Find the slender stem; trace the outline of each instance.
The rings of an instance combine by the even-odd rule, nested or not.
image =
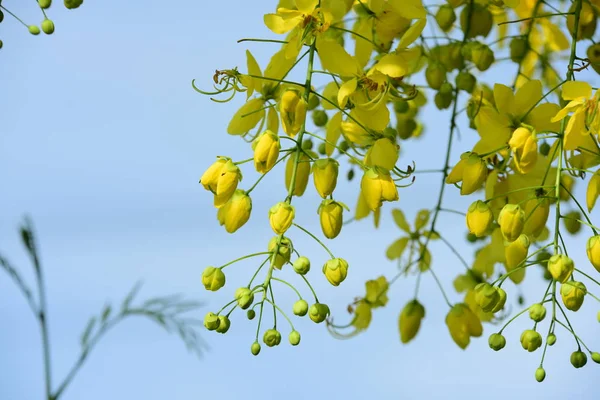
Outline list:
[[[307,285],[311,291],[315,299],[315,302],[318,303],[319,303],[318,298],[316,294],[316,293],[311,285],[304,275],[300,275]]]
[[[273,307],[274,311],[275,309],[278,311],[283,315],[290,325],[293,331],[295,329],[293,325],[293,324],[287,315],[283,312],[279,306],[278,306],[273,302],[267,298],[265,300],[270,303]]]
[[[29,28],[29,26],[22,20],[9,10],[5,7],[1,5],[0,4],[0,9],[2,9],[5,11],[14,18],[22,24],[27,28]]]
[[[231,261],[227,263],[220,267],[218,268],[223,269],[228,266],[239,261],[253,257],[262,255],[271,254],[271,252],[258,252],[260,253],[255,253],[244,256]]]
[[[247,195],[251,195],[250,194],[257,186],[260,182],[270,171],[274,169],[274,167],[288,157],[291,153],[292,152],[288,152],[278,160],[276,162],[271,169],[260,176],[257,180],[246,192]]]
[[[298,290],[292,285],[286,281],[278,278],[273,277],[272,280],[280,282],[286,285],[292,289],[298,296],[301,301],[302,297]]]
[[[325,244],[314,235],[310,232],[304,228],[295,223],[293,223],[293,225],[307,234],[320,244],[328,253],[333,260],[335,257]]]

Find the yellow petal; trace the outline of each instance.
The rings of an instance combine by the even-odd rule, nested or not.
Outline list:
[[[580,97],[589,98],[592,96],[592,88],[589,83],[580,81],[570,81],[565,83],[562,87],[562,98],[565,100],[574,100],[580,98]]]
[[[557,104],[551,103],[542,103],[534,108],[529,114],[525,120],[526,123],[532,125],[538,133],[551,131],[552,132],[558,132],[560,129],[560,123],[551,121],[554,115],[555,115],[559,112],[560,108]]]
[[[404,237],[397,240],[390,245],[386,251],[386,257],[390,260],[392,260],[400,258],[406,247],[408,243],[409,239],[408,237]]]
[[[515,106],[515,100],[514,95],[512,89],[505,85],[496,83],[494,86],[494,98],[496,107],[501,114],[514,114]]]
[[[416,23],[412,24],[410,28],[404,33],[399,42],[397,48],[400,49],[406,48],[416,40],[420,36],[426,25],[427,21],[423,18],[424,19],[418,19]]]
[[[355,41],[355,52],[354,50],[355,57],[360,67],[363,68],[368,64],[373,50],[373,44],[369,41],[357,36],[353,35],[351,36]],[[368,38],[372,38],[373,34],[372,35],[373,20],[366,18],[358,19],[353,28],[353,31],[362,36]]]
[[[337,101],[341,108],[343,108],[346,106],[349,96],[356,91],[357,86],[358,82],[356,78],[354,78],[342,84],[338,92]]]
[[[426,12],[421,0],[389,0],[388,3],[396,13],[403,17],[407,19],[422,19],[426,18]]]
[[[403,231],[409,234],[411,230],[409,225],[406,220],[404,213],[399,209],[393,209],[392,211],[392,215],[395,222],[398,227]]]
[[[541,81],[537,80],[531,80],[526,83],[521,87],[518,90],[515,97],[514,107],[517,115],[522,116],[532,108],[543,96],[542,85]]]
[[[385,56],[373,67],[382,73],[393,78],[399,78],[404,76],[413,70],[421,54],[420,48],[413,48],[408,50],[398,52],[385,55]]]
[[[351,77],[359,74],[359,67],[357,61],[349,54],[346,51],[337,41],[331,40],[319,40],[318,38],[316,46],[323,68],[331,72],[339,75],[343,77]]]
[[[236,135],[241,135],[245,134],[257,125],[260,120],[264,118],[265,114],[264,109],[260,110],[264,105],[264,100],[260,98],[256,98],[250,100],[243,105],[234,115],[228,126],[227,131],[229,134]]]
[[[299,11],[301,11],[305,14],[311,14],[312,12],[318,4],[320,2],[317,0],[295,0],[296,6],[297,7]]]
[[[302,21],[302,15],[299,11],[295,11],[282,14],[283,13],[274,14],[264,14],[264,22],[267,27],[273,32],[277,34],[282,34],[290,31]]]
[[[337,143],[341,134],[342,112],[338,112],[329,120],[327,125],[326,132],[326,153],[329,157],[332,155],[335,149],[335,146]]]

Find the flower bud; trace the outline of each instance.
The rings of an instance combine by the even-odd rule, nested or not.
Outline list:
[[[274,236],[270,241],[268,245],[268,251],[272,253],[272,259],[271,261],[275,268],[280,269],[287,263],[290,261],[291,255],[293,251],[293,247],[292,243],[290,239],[286,237],[282,237],[280,242],[278,236]]]
[[[509,46],[510,48],[510,57],[513,62],[519,63],[523,60],[527,53],[529,45],[527,39],[521,37],[517,37],[512,39]]]
[[[251,353],[255,356],[256,356],[260,353],[261,347],[260,342],[259,344],[256,340],[251,346]]]
[[[321,205],[319,206],[318,211],[320,218],[320,223],[324,236],[330,239],[332,239],[338,236],[342,228],[343,222],[343,211],[344,205],[334,200],[328,199],[322,201]]]
[[[577,25],[577,41],[584,39],[588,39],[592,38],[595,32],[597,24],[597,17],[596,12],[592,6],[592,5],[586,2],[582,2]],[[576,20],[575,15],[577,7],[577,3],[572,3],[568,11],[570,13],[567,17],[567,26],[570,38],[573,35],[575,30]]]
[[[472,93],[475,87],[477,81],[474,75],[466,71],[460,71],[455,78],[455,82],[457,89],[462,90],[468,93]]]
[[[264,332],[263,338],[263,342],[269,347],[273,347],[279,345],[281,341],[281,334],[275,329],[269,329]]]
[[[216,291],[223,287],[226,282],[226,278],[223,272],[220,268],[214,268],[216,267],[209,266],[203,271],[202,276],[202,282],[206,290],[212,291]]]
[[[64,4],[67,9],[75,9],[79,7],[83,2],[83,0],[64,0]]]
[[[329,308],[326,304],[320,303],[314,303],[309,309],[309,316],[312,321],[316,323],[320,323],[324,321],[326,319],[330,312]]]
[[[447,315],[445,321],[453,340],[460,348],[465,349],[470,342],[470,337],[478,337],[482,335],[483,329],[481,322],[477,315],[469,308],[467,304],[460,303],[453,306]]]
[[[228,157],[218,157],[216,162],[209,167],[201,177],[200,182],[206,190],[208,190],[215,195],[214,204],[217,208],[221,207],[232,197],[236,190],[239,182],[242,180],[242,175],[240,170]]]
[[[229,201],[217,210],[217,218],[221,226],[224,226],[226,231],[229,233],[234,233],[248,221],[251,215],[252,207],[252,201],[249,195],[244,190],[237,189]]]
[[[347,261],[341,258],[336,258],[328,260],[323,267],[323,272],[328,280],[333,286],[337,286],[344,281],[347,275],[348,265]]]
[[[539,236],[543,231],[546,225],[548,219],[550,208],[550,204],[548,198],[534,198],[527,201],[524,211],[525,217],[525,221],[523,231],[524,234],[529,235],[535,238]]]
[[[523,262],[526,260],[530,243],[529,238],[522,233],[517,239],[505,247],[505,263],[507,271],[510,273],[509,277],[513,282],[517,284],[522,282],[524,278],[526,269],[523,266]]]
[[[304,139],[302,143],[302,149],[307,150],[312,150],[313,146],[313,142],[309,137],[308,139]]]
[[[582,225],[580,221],[579,221],[582,217],[579,211],[571,211],[565,214],[563,218],[563,222],[567,231],[571,234],[577,234],[581,229]]]
[[[273,168],[278,159],[280,150],[280,141],[278,135],[269,130],[267,130],[259,135],[253,142],[252,147],[254,151],[254,165],[257,172],[264,174]]]
[[[254,295],[253,293],[249,288],[245,287],[241,287],[236,290],[234,294],[234,297],[241,309],[247,309],[252,304],[254,299]]]
[[[247,317],[249,320],[253,320],[255,318],[256,314],[256,313],[253,309],[249,309],[247,312]]]
[[[475,293],[475,300],[484,312],[489,312],[496,307],[498,303],[501,299],[496,287],[486,282],[484,282],[476,285],[474,289]]]
[[[600,235],[596,235],[589,238],[586,245],[586,250],[587,256],[590,262],[599,273],[600,271]]]
[[[543,304],[539,303],[537,303],[532,305],[529,309],[529,315],[532,320],[536,322],[540,322],[545,318],[546,314],[546,309]]]
[[[555,254],[548,261],[548,269],[553,278],[554,279],[562,283],[566,282],[570,277],[574,270],[574,263],[572,259],[565,255]]]
[[[291,345],[295,346],[299,344],[301,339],[300,333],[294,330],[289,334],[289,341]]]
[[[397,188],[388,171],[375,167],[366,169],[366,170],[361,181],[361,189],[363,197],[370,210],[374,211],[381,207],[383,201],[395,201],[399,199]]]
[[[293,264],[293,268],[295,272],[301,275],[304,275],[309,272],[310,268],[310,261],[307,257],[303,256],[301,256],[295,260]]]
[[[41,9],[48,9],[51,5],[52,1],[50,0],[38,0],[38,3]]]
[[[398,323],[400,334],[401,343],[407,343],[413,339],[417,334],[420,328],[422,319],[425,317],[425,307],[415,299],[407,303],[400,313]]]
[[[461,29],[465,34],[467,38],[473,38],[477,36],[481,36],[486,37],[491,31],[493,24],[493,15],[486,7],[475,2],[472,6],[464,7],[460,16],[460,21]]]
[[[326,144],[325,142],[321,142],[318,147],[318,153],[321,155],[325,155],[326,153]]]
[[[498,351],[504,348],[506,344],[506,340],[504,336],[502,334],[498,333],[494,333],[489,337],[488,341],[489,347],[495,351]]]
[[[587,292],[586,286],[581,282],[571,281],[566,282],[562,283],[560,292],[563,303],[567,309],[575,312],[579,310],[582,305],[584,301],[585,296]]]
[[[40,31],[40,28],[38,26],[34,25],[30,25],[29,24],[28,29],[30,33],[30,34],[35,35],[39,35]]]
[[[295,216],[295,208],[290,204],[286,202],[279,202],[270,208],[269,213],[269,218],[270,224],[272,228],[275,233],[280,235],[284,233],[288,230],[292,223]]]
[[[435,90],[439,90],[441,86],[446,80],[446,71],[445,67],[441,64],[437,62],[431,62],[428,66],[425,72],[425,75],[427,83],[431,88]]]
[[[535,374],[535,378],[537,382],[543,382],[546,376],[546,373],[544,369],[545,368],[540,367],[538,369],[537,367]]]
[[[549,346],[553,346],[556,342],[556,335],[554,333],[550,333],[547,338],[547,343]]]
[[[600,195],[600,170],[597,170],[591,177],[588,183],[586,194],[586,204],[589,212],[591,212],[597,200]]]
[[[440,90],[434,97],[434,102],[436,106],[439,110],[443,110],[447,109],[451,106],[453,98],[451,94],[443,94]]]
[[[496,290],[498,294],[499,298],[495,306],[492,308],[491,313],[496,313],[503,309],[505,305],[507,297],[506,292],[501,288],[496,286]]]
[[[524,127],[518,127],[513,133],[508,143],[513,153],[513,158],[515,169],[522,174],[526,174],[533,170],[537,161],[538,155],[537,138],[536,133]]]
[[[293,313],[298,316],[304,316],[307,314],[308,310],[308,304],[305,300],[301,299],[297,301],[296,301],[293,306]]]
[[[456,20],[456,16],[453,9],[450,5],[444,4],[438,10],[435,16],[436,21],[442,31],[447,32],[452,28],[452,26]]]
[[[483,237],[490,229],[493,223],[494,217],[491,209],[488,204],[478,199],[469,206],[466,216],[466,223],[470,233],[474,234],[477,237]]]
[[[296,90],[288,89],[282,95],[279,104],[279,109],[281,117],[283,131],[291,137],[294,137],[301,129],[304,123],[308,106],[307,102],[304,100]]]
[[[472,61],[475,65],[478,70],[483,72],[490,68],[490,66],[494,63],[495,59],[494,52],[486,45],[480,43],[473,46],[471,50],[471,57]]]
[[[587,357],[585,353],[581,351],[576,351],[571,354],[570,359],[571,364],[576,368],[581,368],[587,364]]]
[[[219,323],[217,329],[216,327],[216,332],[224,334],[225,333],[229,330],[230,326],[230,321],[228,317],[223,315],[219,315],[221,316],[218,316],[219,320]]]
[[[215,314],[213,312],[209,312],[205,315],[204,322],[204,326],[209,330],[215,330],[219,327],[220,321],[219,317]]]
[[[451,171],[445,182],[450,184],[455,183],[462,182],[461,191],[461,195],[467,195],[472,193],[481,188],[487,176],[487,169],[485,161],[477,154],[472,152],[467,152],[462,154],[460,160]]]
[[[592,352],[591,355],[592,360],[596,363],[600,364],[600,353],[596,352]]]
[[[312,170],[313,174],[315,188],[321,197],[324,198],[332,194],[336,187],[337,183],[339,163],[335,159],[329,158],[317,159],[313,164]]]
[[[524,330],[520,338],[521,343],[523,348],[528,351],[532,352],[538,349],[542,344],[542,339],[540,334],[534,330]]]
[[[52,20],[46,19],[42,22],[41,27],[43,32],[48,35],[54,33],[55,27],[55,26]]]
[[[551,149],[551,147],[549,143],[544,140],[539,147],[539,151],[541,155],[546,156],[548,156]]]
[[[498,217],[498,222],[500,226],[502,235],[507,241],[512,242],[518,239],[524,229],[525,216],[523,211],[519,205],[511,204],[506,204],[502,209]]]
[[[311,169],[309,156],[305,152],[301,152],[299,156],[297,152],[294,152],[288,159],[286,163],[285,176],[285,182],[286,190],[290,188],[296,163],[296,159],[298,159],[294,188],[292,192],[293,196],[302,196],[304,193],[308,184],[309,177]]]
[[[328,120],[328,116],[326,112],[323,110],[316,110],[312,112],[312,119],[315,126],[319,127],[323,127],[327,124]]]

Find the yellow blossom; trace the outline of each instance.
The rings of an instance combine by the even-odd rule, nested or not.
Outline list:
[[[574,270],[574,264],[573,260],[569,257],[565,255],[559,254],[554,254],[548,261],[548,270],[554,279],[562,283],[566,282],[570,277]]]
[[[585,285],[581,282],[573,281],[569,281],[562,283],[560,291],[562,300],[565,307],[571,311],[575,312],[579,310],[583,303],[587,293],[587,289]]]
[[[223,157],[218,157],[216,162],[211,165],[201,177],[200,182],[204,187],[205,189],[210,191],[215,195],[214,200],[215,207],[222,207],[233,195],[237,188],[239,182],[243,178],[240,170],[229,158]]]
[[[269,130],[267,130],[255,139],[252,146],[254,151],[254,166],[258,173],[267,173],[275,164],[279,156],[280,146],[279,138],[276,134]]]
[[[323,233],[328,239],[332,239],[338,236],[342,228],[343,222],[343,210],[344,208],[348,209],[346,205],[331,199],[323,200],[318,209],[318,213],[320,217],[320,223]]]
[[[337,286],[344,281],[347,275],[348,267],[347,261],[341,258],[336,258],[328,260],[323,267],[323,272],[328,280],[333,286]]]
[[[487,176],[487,169],[485,161],[477,154],[472,152],[466,152],[461,155],[461,159],[454,167],[446,178],[446,183],[450,184],[462,182],[461,191],[461,195],[467,195],[472,193],[481,188]]]
[[[322,198],[325,198],[333,193],[337,184],[339,162],[332,158],[326,158],[324,159],[319,159],[314,162],[312,169],[315,187],[317,191]]]
[[[294,137],[302,128],[306,117],[307,107],[307,103],[296,90],[288,89],[282,94],[279,104],[279,109],[281,117],[283,131],[291,137]]]
[[[522,266],[527,256],[530,242],[527,236],[522,233],[516,240],[508,244],[505,248],[506,268],[510,279],[517,284],[522,282],[525,276],[526,269]]]
[[[395,201],[399,199],[397,188],[388,171],[376,168],[368,168],[364,173],[361,183],[361,189],[368,208],[373,211],[381,207],[383,201]]]
[[[586,253],[588,258],[590,262],[599,273],[600,271],[600,235],[596,235],[589,238],[586,245]]]
[[[286,202],[279,202],[269,209],[269,218],[270,224],[273,230],[277,234],[283,234],[288,230],[292,223],[295,216],[295,208],[290,204]]]
[[[478,337],[482,335],[483,329],[481,322],[475,314],[470,309],[465,303],[460,303],[453,306],[447,315],[445,320],[451,336],[454,341],[460,348],[464,349],[469,345],[471,337]]]
[[[567,117],[568,114],[573,113],[567,123],[564,134],[564,150],[573,150],[583,144],[586,136],[590,133],[586,121],[588,112],[594,110],[597,106],[597,99],[592,97],[592,86],[586,82],[576,81],[569,81],[564,84],[562,88],[562,98],[570,102],[564,108],[557,112],[551,120],[553,122],[557,122]]]
[[[227,203],[218,209],[217,214],[217,218],[220,224],[225,227],[226,231],[229,233],[233,233],[245,224],[249,220],[252,208],[252,203],[251,198],[247,195],[245,191],[238,189]]]
[[[398,322],[400,337],[402,343],[407,343],[413,339],[417,334],[420,328],[422,319],[425,317],[425,307],[415,299],[406,304],[399,316]]]
[[[508,143],[513,153],[515,169],[522,174],[526,174],[531,171],[537,162],[538,152],[536,133],[531,131],[527,128],[523,127],[518,127],[513,133]]]
[[[309,155],[304,152],[299,153],[295,152],[287,160],[285,172],[285,184],[287,189],[289,190],[292,180],[296,163],[296,159],[298,159],[296,170],[295,183],[292,193],[295,196],[302,196],[306,189],[308,182],[311,169]]]
[[[512,242],[516,240],[521,234],[523,230],[525,220],[525,216],[524,212],[519,205],[511,204],[507,204],[502,209],[498,217],[498,223],[500,226],[502,234],[507,241]]]
[[[368,166],[377,166],[391,171],[395,166],[398,159],[399,146],[391,140],[387,138],[379,138],[369,149],[365,157],[365,164]]]
[[[486,235],[492,226],[494,218],[493,214],[488,204],[480,200],[478,200],[471,204],[466,215],[466,221],[469,231],[478,237],[482,237]]]

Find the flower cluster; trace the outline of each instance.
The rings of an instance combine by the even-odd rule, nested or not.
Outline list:
[[[326,321],[330,333],[345,338],[367,330],[375,309],[386,306],[392,284],[401,277],[416,276],[415,295],[399,313],[399,337],[404,344],[416,338],[426,311],[418,297],[421,276],[432,274],[449,308],[445,321],[453,341],[463,349],[483,333],[484,323],[505,324],[488,338],[491,349],[499,351],[507,344],[503,331],[517,318],[527,312],[534,325],[519,336],[522,347],[529,352],[545,347],[535,377],[540,382],[547,376],[543,364],[546,347],[554,345],[558,326],[572,336],[578,349],[571,356],[571,363],[578,368],[586,364],[587,354],[600,363],[600,354],[590,351],[572,325],[567,312],[579,312],[586,297],[598,300],[590,286],[600,285],[593,274],[600,272],[600,236],[589,215],[600,194],[600,163],[600,93],[588,82],[577,78],[589,67],[600,74],[600,46],[593,41],[600,8],[599,0],[574,0],[563,10],[542,0],[450,0],[430,6],[419,0],[280,0],[276,12],[264,15],[264,25],[280,39],[244,39],[240,41],[282,44],[263,70],[248,50],[246,72],[235,69],[216,71],[214,92],[198,91],[209,95],[246,93],[246,101],[230,121],[227,132],[251,142],[252,158],[236,161],[222,156],[202,174],[201,185],[213,194],[218,220],[230,234],[240,229],[252,215],[251,193],[266,174],[285,161],[285,192],[274,200],[267,216],[274,234],[264,251],[239,258],[219,268],[208,267],[201,278],[207,290],[217,290],[225,285],[224,267],[250,257],[265,257],[246,287],[236,289],[233,300],[216,313],[206,314],[205,327],[224,334],[230,327],[229,315],[239,306],[252,320],[260,307],[256,338],[250,349],[254,355],[260,351],[259,336],[265,302],[273,306],[274,326],[263,332],[263,343],[272,348],[281,342],[276,316],[281,313],[291,324],[290,344],[299,344],[300,335],[273,296],[273,282],[279,282],[295,291],[299,299],[291,308],[296,316],[308,315],[315,323]],[[411,227],[401,209],[392,209],[393,222],[405,233],[388,247],[386,257],[399,263],[399,272],[389,279],[382,276],[366,283],[366,294],[350,304],[351,321],[346,326],[334,323],[327,305],[320,303],[306,276],[311,263],[293,247],[293,229],[307,233],[330,254],[322,269],[325,279],[336,287],[348,277],[348,261],[335,257],[323,241],[297,223],[295,200],[307,191],[311,180],[322,201],[316,207],[324,238],[333,239],[340,234],[348,206],[334,198],[341,167],[349,166],[347,181],[354,181],[355,170],[362,175],[357,183],[358,198],[350,221],[373,216],[377,228],[384,204],[399,200],[399,188],[410,186],[417,173],[440,173],[440,192],[431,208],[418,211]],[[430,98],[440,113],[450,113],[446,152],[441,169],[422,169],[414,164],[404,169],[399,166],[401,141],[416,140],[425,133],[421,112]],[[507,280],[521,286],[533,265],[541,266],[549,285],[537,301],[511,317],[510,297],[521,292],[503,286]],[[453,283],[460,300],[451,301],[435,271],[432,243],[442,243],[452,251],[463,268]],[[464,217],[468,243],[478,246],[471,263],[457,250],[438,224],[441,212]],[[516,65],[513,82],[486,84],[475,75],[499,65]],[[478,139],[453,162],[453,148],[462,116]],[[315,302],[310,307],[295,286],[279,277],[290,267],[311,289]],[[445,195],[454,185],[461,196],[477,196],[462,211],[444,207]],[[590,228],[587,243],[569,253],[563,235],[580,233],[583,227]],[[259,178],[246,190],[239,188],[242,177],[241,165],[252,161]],[[574,193],[576,181],[587,181],[585,208]],[[287,80],[288,75],[306,63],[304,83]],[[560,74],[554,62],[562,54],[568,58],[565,74]],[[572,259],[574,253],[587,255],[592,271]],[[266,264],[265,281],[253,286],[254,279]],[[538,332],[541,322],[549,320],[546,338]],[[578,45],[590,40],[585,56]]]

